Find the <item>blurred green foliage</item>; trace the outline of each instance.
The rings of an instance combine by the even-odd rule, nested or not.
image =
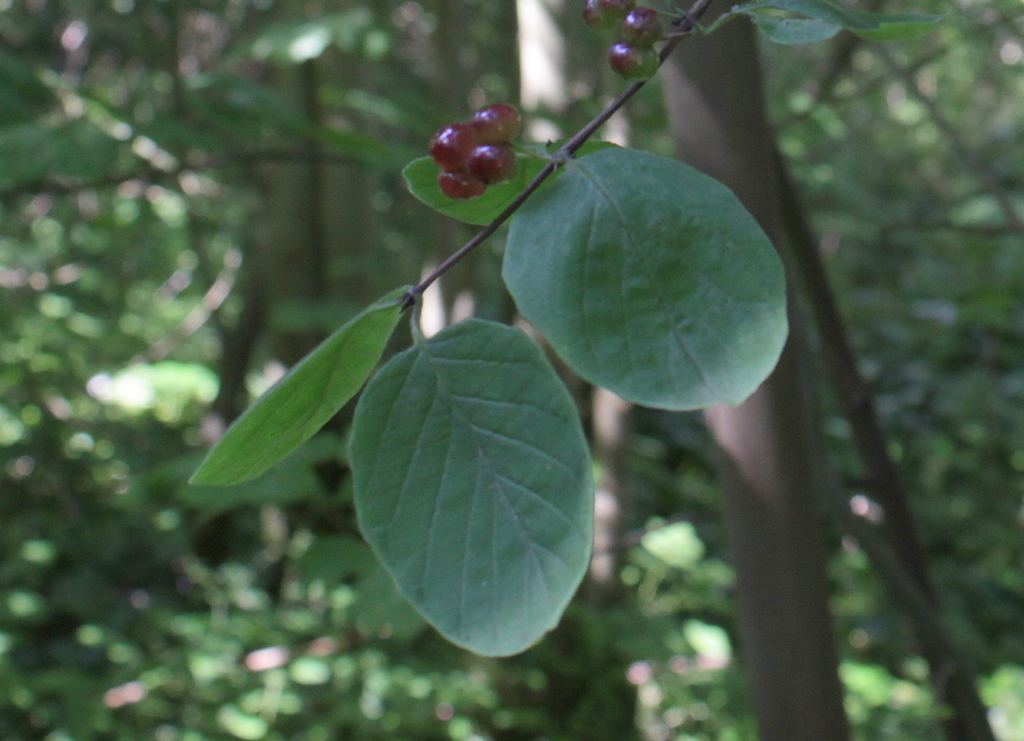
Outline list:
[[[453,248],[460,228],[440,225],[404,191],[399,174],[437,125],[492,100],[510,100],[519,83],[507,4],[465,0],[454,19],[432,3],[376,0],[317,16],[299,3],[232,0],[3,0],[0,11],[0,730],[4,740],[393,739],[649,739],[653,741],[738,741],[754,738],[731,611],[732,586],[706,435],[694,416],[637,410],[627,446],[629,507],[624,558],[613,598],[591,599],[585,587],[558,629],[526,654],[500,661],[476,658],[445,643],[401,600],[356,533],[340,424],[255,482],[217,491],[185,484],[205,451],[214,406],[232,413],[279,376],[288,341],[305,346],[355,313],[364,300],[408,281]],[[885,49],[841,36],[817,46],[764,49],[779,144],[799,181],[897,456],[955,635],[978,664],[1001,741],[1024,740],[1024,516],[1024,251],[1008,212],[1024,210],[1022,32],[1016,0],[963,1],[933,35]],[[938,739],[938,713],[906,625],[856,546],[832,530],[829,559],[848,710],[858,739]],[[245,328],[254,284],[286,282],[264,264],[281,198],[309,158],[325,157],[357,186],[339,193],[324,219],[358,196],[360,220],[337,228],[373,236],[371,248],[331,254],[329,292],[276,295],[250,353],[230,341]],[[543,113],[566,134],[595,111],[618,84],[600,71],[601,41],[588,38],[573,9],[562,23],[570,66],[565,110]],[[826,393],[821,401],[824,452],[846,493],[867,497],[843,419]],[[451,281],[475,296],[477,315],[504,317],[509,302],[496,288],[498,239]],[[632,103],[627,116],[634,145],[670,153],[656,81]],[[222,400],[227,378],[242,378],[240,398]],[[316,90],[317,112],[297,90]]]

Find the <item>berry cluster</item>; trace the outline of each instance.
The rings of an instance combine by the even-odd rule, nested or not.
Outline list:
[[[636,7],[636,0],[586,0],[583,17],[588,26],[596,30],[610,30],[618,27],[623,38],[609,48],[608,58],[611,66],[618,74],[628,79],[646,80],[653,76],[659,67],[659,58],[652,46],[664,37],[664,27],[657,11],[647,7]]]
[[[467,123],[452,123],[439,130],[430,140],[429,153],[441,170],[438,176],[438,185],[444,194],[454,199],[469,199],[483,194],[488,185],[510,180],[517,172],[517,157],[509,143],[520,134],[522,126],[520,114],[514,106],[499,104],[479,109]]]

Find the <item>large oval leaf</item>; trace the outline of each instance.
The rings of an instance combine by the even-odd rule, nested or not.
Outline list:
[[[503,276],[522,314],[545,334],[557,352],[583,377],[639,404],[673,410],[702,408],[719,402],[739,403],[749,395],[775,366],[786,336],[785,282],[781,262],[767,237],[729,189],[679,161],[636,150],[615,149],[594,153],[578,160],[552,187],[536,195],[514,216],[507,239]]]
[[[587,568],[592,543],[593,489],[588,449],[573,400],[537,346],[519,329],[480,320],[467,320],[417,344],[389,361],[369,383],[356,408],[350,451],[357,514],[363,534],[404,595],[447,639],[479,654],[498,656],[524,651],[556,623]]]
[[[356,394],[379,361],[388,340],[399,320],[402,299],[408,289],[402,288],[394,291],[367,308],[329,337],[294,367],[289,373],[236,420],[210,452],[190,480],[194,484],[225,486],[245,481],[260,475],[311,437]]]

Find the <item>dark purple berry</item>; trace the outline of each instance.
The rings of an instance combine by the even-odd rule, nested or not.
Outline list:
[[[469,123],[475,132],[479,144],[507,144],[517,137],[522,129],[522,121],[518,110],[513,106],[502,104],[495,104],[479,110],[471,117]]]
[[[627,79],[644,80],[651,78],[658,70],[660,63],[657,53],[648,48],[639,48],[621,40],[609,49],[608,57],[611,67],[619,74]]]
[[[628,12],[636,6],[636,0],[586,0],[583,16],[585,23],[594,30],[610,30],[618,26]]]
[[[646,7],[638,7],[629,12],[622,22],[620,28],[625,41],[637,47],[644,47],[649,48],[656,42],[661,40],[664,34],[663,24],[657,11]]]
[[[472,127],[463,123],[453,123],[440,129],[430,140],[429,153],[439,167],[446,172],[457,172],[464,171],[470,151],[479,143]]]
[[[452,199],[467,200],[482,195],[486,189],[486,184],[474,177],[464,172],[442,172],[437,177],[438,186],[445,195]]]
[[[467,170],[470,175],[488,184],[507,181],[513,177],[517,170],[517,159],[515,153],[509,145],[492,145],[488,144],[478,146],[470,153],[467,163]]]

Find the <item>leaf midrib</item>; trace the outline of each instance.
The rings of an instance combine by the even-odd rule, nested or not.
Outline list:
[[[484,446],[478,442],[482,428],[474,424],[462,410],[458,395],[449,388],[435,358],[429,351],[429,341],[418,342],[418,348],[427,362],[436,380],[438,392],[444,392],[453,418],[463,425],[473,441],[481,468],[486,471],[492,490],[500,496],[500,502],[516,525],[516,533],[534,565],[549,596],[553,593],[543,566],[538,557],[535,549],[539,547],[552,553],[571,573],[571,568],[561,557],[533,541],[528,535],[518,513],[510,501],[510,496],[503,481],[506,477],[497,472]],[[469,529],[462,564],[462,577],[460,581],[460,597],[459,628],[466,614],[465,599],[467,580],[464,572],[469,563]],[[480,495],[480,488],[474,485],[470,508],[470,521]],[[556,510],[572,525],[572,519],[538,493],[533,492],[536,497]],[[497,614],[497,592],[493,588],[488,591],[491,601],[491,614]],[[497,556],[492,548],[490,563],[492,574],[498,572]],[[428,546],[423,568],[422,582],[428,569],[431,551]],[[492,535],[498,518],[492,518]],[[447,469],[450,457],[446,454],[444,464]],[[491,361],[500,364],[507,364],[503,361]],[[526,582],[529,586],[532,582],[528,577]],[[439,510],[435,507],[434,517]],[[428,545],[431,536],[428,531]],[[496,436],[500,433],[489,431]],[[553,461],[558,460],[547,454]],[[496,538],[492,538],[492,544],[496,542]],[[531,491],[528,486],[522,488]],[[509,440],[515,439],[502,436]]]

